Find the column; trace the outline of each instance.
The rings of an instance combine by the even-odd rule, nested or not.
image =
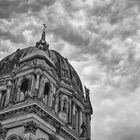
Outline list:
[[[1,106],[2,103],[1,100],[2,102],[2,92],[0,90],[0,110],[1,108],[2,104]]]
[[[73,107],[72,118],[72,128],[75,129],[75,124],[76,126],[75,121],[75,103],[73,101],[73,105],[72,109]]]
[[[59,99],[58,94],[56,94],[55,107],[55,112],[58,113],[58,109]]]
[[[31,86],[30,92],[31,90],[31,97],[35,96],[34,95],[35,85],[35,75],[33,73],[31,77],[32,81]]]
[[[68,113],[69,121],[68,119],[70,125],[72,122],[72,107],[71,98],[69,98],[69,109]]]
[[[49,95],[48,99],[49,97],[48,102],[48,106],[51,107],[52,107],[52,103],[53,95],[53,85],[51,83],[49,94]]]
[[[32,90],[31,92],[32,87],[33,79],[32,81],[32,76],[30,74],[28,77],[29,82],[28,83],[28,98],[31,98],[32,96]]]
[[[80,134],[82,130],[81,131],[81,126],[83,122],[83,117],[82,119],[83,115],[81,108],[80,111],[80,127],[79,125],[80,129]]]
[[[52,109],[55,110],[55,106],[56,98],[56,89],[53,85],[53,96],[52,105]]]
[[[57,87],[56,91],[55,95],[56,94],[55,107],[55,112],[58,113],[59,111],[59,93],[60,91]]]
[[[35,93],[36,98],[39,91],[39,87],[40,77],[42,73],[43,72],[39,69],[40,70],[36,70],[36,72],[35,72],[37,77],[36,78]]]
[[[39,91],[38,98],[40,98],[41,100],[42,96],[44,89],[45,83],[45,79],[43,75],[42,76],[41,80],[40,89]]]
[[[12,84],[11,81],[8,81],[7,86],[7,90],[5,103],[5,107],[8,106],[10,100],[11,88]]]

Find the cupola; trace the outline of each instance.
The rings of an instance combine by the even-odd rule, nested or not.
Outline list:
[[[44,26],[41,39],[39,40],[41,41],[36,42],[36,47],[42,50],[47,51],[49,49],[49,45],[46,40],[45,38],[46,36],[46,28],[47,28],[45,24],[43,24]]]

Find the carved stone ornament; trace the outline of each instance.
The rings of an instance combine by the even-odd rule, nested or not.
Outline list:
[[[29,132],[35,134],[37,129],[38,129],[38,125],[32,121],[28,122],[24,124],[25,131],[23,132],[28,133]]]
[[[0,138],[4,138],[3,139],[6,137],[7,129],[2,127],[1,123],[0,125]]]
[[[36,140],[47,140],[44,138],[39,138]]]
[[[22,138],[20,136],[14,134],[10,135],[7,139],[8,140],[22,140]]]
[[[60,133],[59,132],[61,128],[61,125],[57,124],[55,125],[56,129],[56,133]]]
[[[90,90],[85,86],[84,85],[86,97],[86,100],[90,100],[89,99]]]
[[[59,140],[54,134],[50,134],[52,135],[49,135],[49,140]]]
[[[81,126],[82,132],[81,131],[80,137],[85,137],[86,133],[86,127],[84,121]]]

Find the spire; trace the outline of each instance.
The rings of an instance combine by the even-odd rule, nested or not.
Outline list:
[[[45,24],[43,24],[44,28],[43,29],[42,38],[41,36],[41,41],[45,42],[46,31],[46,27],[47,28]]]
[[[40,41],[36,42],[36,47],[40,49],[45,50],[45,51],[48,50],[49,46],[49,45],[45,39],[46,35],[46,28],[47,28],[45,24],[43,24],[44,28],[43,29],[42,36]]]

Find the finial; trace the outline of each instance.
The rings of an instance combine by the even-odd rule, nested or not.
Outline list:
[[[45,32],[47,28],[46,24],[43,24],[44,28],[43,31]]]

